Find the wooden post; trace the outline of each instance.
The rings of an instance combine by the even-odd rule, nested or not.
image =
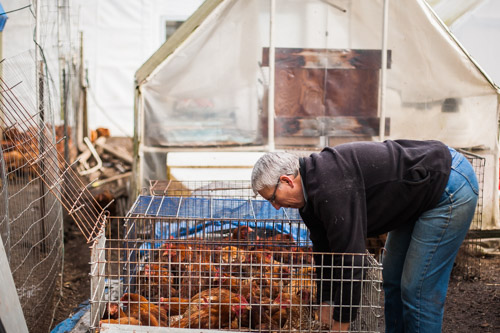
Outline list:
[[[47,140],[44,135],[45,131],[44,90],[44,63],[41,59],[39,63],[38,78],[38,89],[39,124],[38,133],[29,133],[29,129],[27,129],[28,135],[33,135],[32,140],[33,144],[36,138],[38,142],[38,156],[34,156],[34,152],[32,152],[31,161],[35,161],[40,156],[45,156],[45,147],[48,143],[44,141]],[[46,228],[45,224],[46,208],[46,201],[45,199],[47,192],[45,188],[45,183],[42,178],[45,177],[45,169],[52,166],[45,166],[45,158],[40,158],[35,167],[39,167],[40,173],[39,185],[40,205],[41,229],[41,236],[44,241],[41,244],[41,250],[44,254],[47,248],[46,245]]]

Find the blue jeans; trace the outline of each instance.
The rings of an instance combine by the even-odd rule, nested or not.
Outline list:
[[[472,167],[465,157],[450,147],[450,152],[452,156],[452,166],[449,180],[437,206],[423,213],[414,225],[406,225],[388,233],[386,244],[386,252],[383,259],[383,279],[385,298],[385,312],[386,332],[402,332],[437,333],[441,332],[445,300],[450,276],[456,256],[470,226],[475,211],[478,195],[478,185],[475,173]]]

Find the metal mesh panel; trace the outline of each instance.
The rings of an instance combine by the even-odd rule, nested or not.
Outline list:
[[[96,237],[100,226],[104,223],[105,216],[104,211],[99,205],[70,165],[65,161],[63,156],[57,151],[53,123],[53,116],[49,113],[51,100],[44,80],[40,79],[35,88],[28,84],[33,80],[28,73],[15,71],[17,66],[9,66],[8,61],[4,61],[3,69],[5,76],[0,79],[1,95],[2,99],[0,104],[3,114],[0,125],[3,131],[3,144],[5,167],[7,171],[7,176],[11,181],[9,193],[12,197],[21,192],[26,193],[27,200],[19,202],[15,201],[10,204],[11,216],[18,216],[22,213],[26,214],[37,209],[41,210],[40,225],[45,220],[50,219],[49,213],[57,199],[73,218],[83,234],[89,242]],[[34,62],[27,53],[27,59],[22,59],[22,64],[29,66]],[[33,91],[38,91],[40,103],[33,96]],[[34,208],[37,204],[40,208]]]
[[[157,196],[193,197],[207,197],[230,198],[263,198],[258,195],[254,194],[249,181],[237,180],[215,181],[186,181],[164,180],[151,180],[149,189],[150,195]]]
[[[312,253],[304,222],[293,220],[222,219],[233,227],[229,229],[212,227],[221,223],[221,218],[155,217],[110,218],[106,231],[106,241],[94,242],[91,275],[93,281],[91,305],[91,325],[95,330],[101,322],[182,328],[242,331],[268,330],[279,331],[335,331],[328,323],[328,310],[341,311],[344,320],[351,322],[350,332],[380,332],[381,304],[381,265],[368,254],[346,254]],[[340,289],[343,299],[342,304],[320,305],[319,299],[328,296],[333,285]],[[287,223],[290,230],[297,223],[297,232],[290,234],[279,232]],[[175,237],[182,230],[197,230],[182,239]],[[319,274],[323,274],[322,283],[318,285]],[[117,288],[117,293],[104,293]],[[158,234],[171,236],[161,239]],[[306,237],[301,238],[302,231],[306,231]]]
[[[55,196],[51,194],[44,180],[47,174],[58,173],[58,163],[49,158],[56,152],[50,141],[41,140],[45,135],[54,131],[54,125],[51,105],[53,96],[43,80],[35,82],[35,74],[34,62],[30,53],[25,53],[15,58],[4,60],[2,64],[0,107],[2,115],[0,126],[2,134],[2,164],[5,177],[2,182],[2,197],[7,196],[7,206],[3,207],[2,235],[9,257],[9,262],[24,315],[29,329],[35,331],[39,328],[41,319],[49,315],[47,305],[51,303],[62,262],[62,213],[61,206]]]
[[[2,237],[3,242],[6,253],[7,258],[10,262],[10,232],[8,216],[8,195],[7,190],[8,188],[6,179],[5,168],[5,162],[3,156],[3,148],[0,152],[0,237]]]
[[[7,189],[1,195],[8,195],[7,204],[2,208],[9,218],[1,220],[0,230],[9,255],[9,262],[28,328],[35,331],[43,328],[39,327],[41,321],[46,325],[51,324],[46,320],[48,308],[46,304],[51,304],[56,287],[56,282],[61,271],[63,238],[62,211],[63,206],[73,218],[88,241],[96,237],[100,226],[104,223],[105,215],[103,210],[59,152],[55,140],[54,116],[52,112],[55,99],[46,79],[43,63],[35,64],[32,52],[27,52],[16,57],[2,61],[2,75],[0,79],[0,129],[2,136],[2,162],[4,179],[1,185]]]
[[[321,319],[332,318],[326,312],[332,308],[317,301],[328,292],[330,284],[339,286],[344,294],[343,309],[344,320],[351,321],[351,332],[379,332],[381,319],[381,266],[370,254],[313,254],[308,232],[296,209],[274,209],[269,202],[254,194],[248,181],[153,181],[150,188],[151,195],[140,195],[125,218],[112,218],[107,227],[105,244],[102,240],[93,244],[92,279],[92,327],[97,329],[100,320],[154,326],[158,325],[180,328],[246,331],[263,330],[332,331],[332,326],[320,324]],[[134,312],[138,304],[148,309],[143,317]],[[318,274],[323,274],[321,287],[318,292]],[[339,274],[328,275],[326,271],[343,272]],[[161,307],[163,314],[154,312]]]
[[[478,200],[471,226],[464,242],[460,248],[455,262],[455,266],[452,274],[455,276],[461,276],[467,280],[476,278],[480,278],[480,270],[481,264],[480,259],[482,254],[481,251],[481,240],[479,232],[482,228],[483,198],[484,178],[485,158],[476,154],[463,150],[459,150],[469,161],[472,165],[476,174],[479,186]]]

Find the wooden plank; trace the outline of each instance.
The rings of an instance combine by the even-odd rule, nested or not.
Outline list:
[[[313,117],[320,116],[364,116],[373,117],[377,115],[379,74],[379,70],[350,70],[330,69],[326,70],[320,69],[282,68],[276,70],[275,99],[275,111],[277,116]]]
[[[466,236],[466,239],[479,239],[496,238],[500,239],[500,229],[493,229],[479,230],[475,230],[471,229]]]
[[[379,132],[379,125],[380,119],[377,117],[317,117],[313,118],[295,117],[277,117],[275,120],[275,132],[277,137],[317,137],[321,136],[350,137],[373,136],[377,136]],[[386,134],[390,136],[390,118],[386,118]]]
[[[275,48],[275,64],[276,68],[292,68],[325,69],[368,69],[377,70],[381,68],[381,51],[373,49],[334,49],[292,48]],[[269,48],[263,48],[262,61],[262,66],[269,66]],[[387,68],[391,68],[392,54],[392,50],[387,50]]]

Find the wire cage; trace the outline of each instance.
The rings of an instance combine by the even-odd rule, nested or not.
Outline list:
[[[350,254],[312,253],[306,226],[299,220],[237,218],[157,217],[137,217],[110,218],[105,235],[101,234],[92,246],[91,279],[92,285],[91,306],[91,329],[111,323],[155,326],[166,326],[178,329],[207,329],[241,331],[335,331],[328,319],[328,310],[350,323],[350,332],[380,332],[381,308],[381,266],[370,253]],[[332,306],[319,301],[332,300]]]
[[[484,177],[484,172],[486,159],[481,156],[465,150],[460,149],[459,151],[467,158],[472,165],[476,174],[479,186],[478,200],[471,226],[464,242],[460,248],[455,261],[455,266],[453,270],[452,275],[456,277],[460,276],[462,278],[466,280],[476,279],[480,278],[481,258],[482,254],[481,249],[481,242],[480,231],[482,227],[483,199]]]
[[[306,331],[334,330],[326,319],[330,310],[350,323],[350,332],[380,332],[382,312],[381,299],[381,266],[370,253],[349,254],[313,253],[308,231],[296,209],[274,209],[271,204],[252,192],[249,181],[156,181],[151,183],[150,193],[138,197],[126,217],[109,219],[106,229],[92,246],[91,280],[92,284],[91,309],[91,325],[93,329],[112,323],[168,326],[177,329],[207,329],[241,331],[283,330]],[[333,300],[333,305],[323,304],[317,300]],[[136,315],[141,306],[147,315]],[[334,289],[340,293],[332,295]]]

